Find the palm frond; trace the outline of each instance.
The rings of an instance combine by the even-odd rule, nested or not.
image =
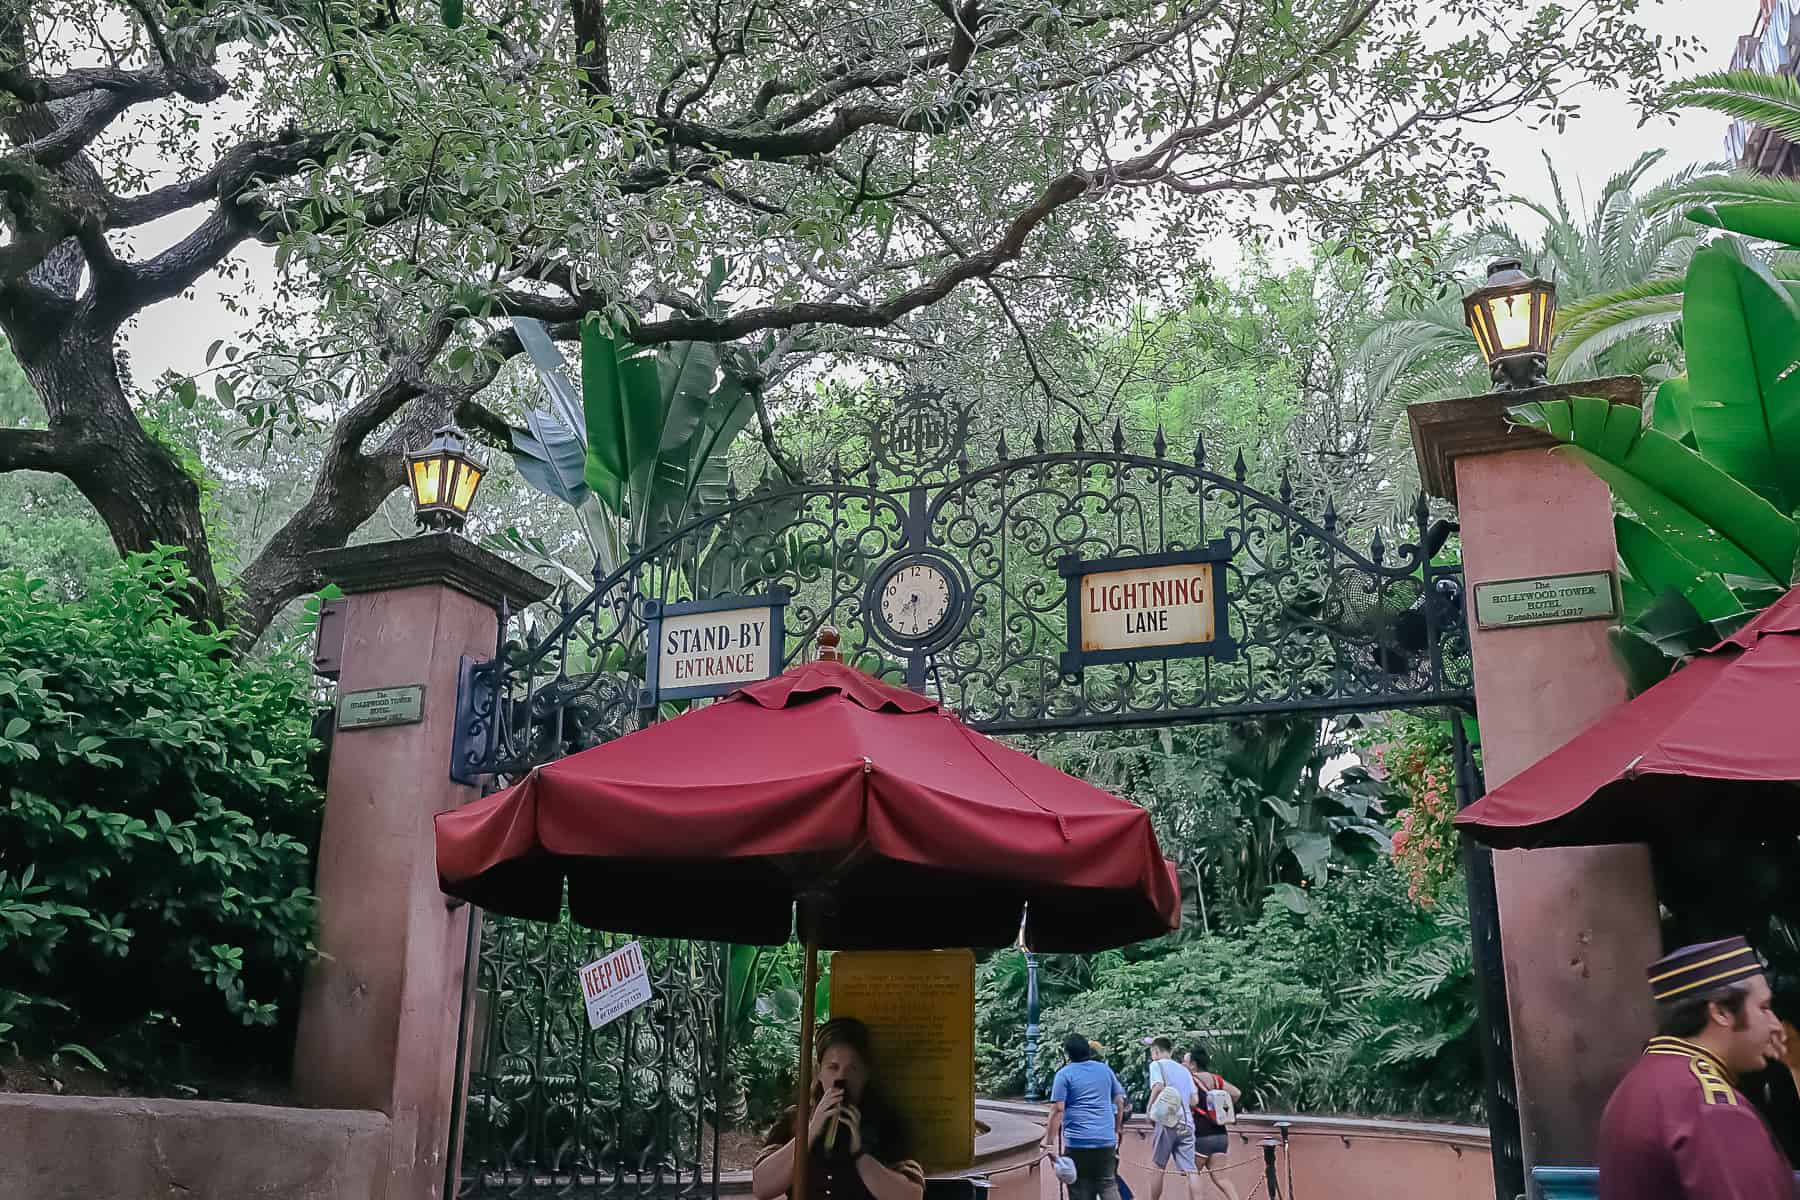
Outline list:
[[[1601,205],[1602,209],[1613,196],[1633,193],[1647,171],[1667,155],[1667,149],[1659,148],[1645,151],[1628,167],[1612,175],[1603,187],[1601,193]]]
[[[1707,73],[1677,84],[1668,92],[1668,99],[1676,105],[1717,111],[1771,130],[1790,140],[1800,141],[1800,82],[1786,75],[1767,75],[1750,69]]]
[[[1636,374],[1642,372],[1626,370],[1620,356],[1647,363],[1660,360],[1649,345],[1637,345],[1633,340],[1668,329],[1681,319],[1678,306],[1670,311],[1647,310],[1634,316],[1626,316],[1586,336],[1568,341],[1566,350],[1553,350],[1548,372],[1555,382],[1568,382],[1603,374]],[[1608,366],[1603,372],[1595,363],[1602,354],[1608,357]]]

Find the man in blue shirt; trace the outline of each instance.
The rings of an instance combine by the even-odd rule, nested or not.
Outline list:
[[[1075,1033],[1065,1040],[1064,1049],[1069,1061],[1055,1076],[1052,1091],[1052,1107],[1042,1143],[1046,1153],[1055,1154],[1060,1138],[1076,1168],[1076,1181],[1069,1186],[1070,1200],[1119,1200],[1117,1183],[1119,1137],[1127,1112],[1125,1093],[1108,1064],[1093,1058],[1088,1038]]]

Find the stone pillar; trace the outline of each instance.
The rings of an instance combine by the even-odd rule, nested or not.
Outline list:
[[[1572,395],[1602,395],[1616,402],[1640,403],[1641,389],[1627,377],[1420,405],[1408,414],[1426,488],[1458,505],[1486,783],[1494,788],[1568,741],[1627,696],[1603,620],[1491,630],[1475,629],[1473,590],[1477,583],[1616,569],[1611,497],[1607,486],[1575,460],[1547,452],[1548,438],[1510,425],[1503,414],[1513,403]],[[1644,966],[1660,954],[1658,911],[1646,845],[1495,852],[1494,862],[1525,1165],[1591,1165],[1600,1111],[1653,1029]]]
[[[436,1200],[444,1189],[470,908],[450,909],[437,886],[432,816],[478,795],[448,778],[459,659],[495,654],[499,603],[539,600],[551,590],[542,581],[454,534],[439,533],[324,552],[314,557],[323,575],[345,591],[336,720],[317,873],[320,957],[308,972],[300,1013],[293,1077],[297,1100],[318,1107],[381,1110],[391,1119],[385,1190],[378,1200]],[[389,725],[347,727],[345,699],[354,693],[423,686],[419,718]]]

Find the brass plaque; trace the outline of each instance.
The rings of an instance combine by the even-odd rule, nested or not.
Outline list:
[[[343,730],[373,728],[422,722],[424,685],[406,685],[397,687],[379,688],[346,693],[340,697],[338,711],[338,729]]]
[[[1545,577],[1480,583],[1474,585],[1476,624],[1483,630],[1613,618],[1618,612],[1612,571],[1595,571]]]
[[[972,1164],[974,1148],[974,957],[969,950],[913,952],[839,952],[830,961],[830,1015],[856,1018],[868,1025],[876,1076],[884,1097],[893,1104],[908,1129],[915,1158],[929,1171],[959,1170]]]

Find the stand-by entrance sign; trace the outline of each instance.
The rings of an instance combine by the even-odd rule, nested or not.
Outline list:
[[[729,596],[700,601],[669,603],[647,602],[645,606],[649,650],[645,684],[638,706],[649,709],[662,701],[722,695],[780,672],[785,654],[784,610],[789,596],[784,588],[775,588],[759,596]]]
[[[1230,557],[1228,542],[1219,539],[1200,549],[1096,560],[1065,557],[1057,565],[1067,582],[1068,650],[1062,657],[1062,670],[1072,674],[1091,664],[1205,656],[1230,660],[1237,650],[1228,630],[1224,569]]]
[[[580,969],[580,981],[590,1028],[597,1029],[651,999],[652,994],[645,960],[638,942],[634,941]]]

